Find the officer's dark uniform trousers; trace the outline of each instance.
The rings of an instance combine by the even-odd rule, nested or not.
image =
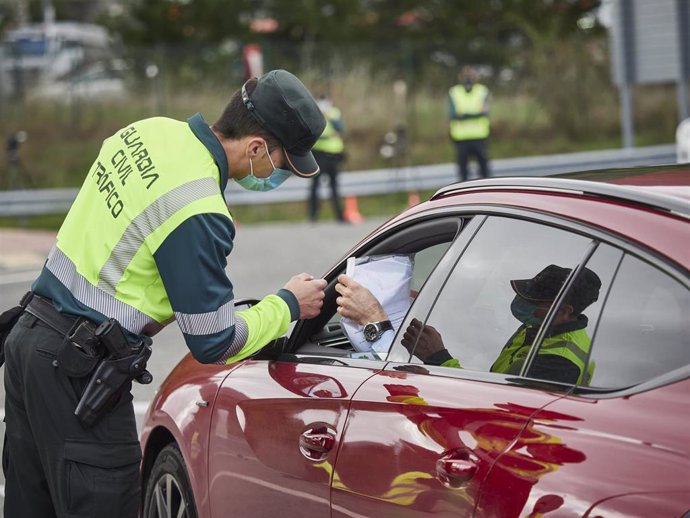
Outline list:
[[[139,505],[139,464],[141,457],[130,390],[125,391],[114,408],[90,429],[84,428],[73,413],[89,377],[70,378],[56,366],[56,353],[65,338],[31,314],[24,312],[5,342],[6,443],[3,453],[3,467],[6,473],[4,518],[46,518],[59,517],[136,518]]]
[[[311,221],[315,221],[319,211],[318,189],[323,175],[328,176],[330,185],[331,201],[335,215],[337,221],[344,221],[344,218],[338,190],[338,185],[339,163],[342,159],[341,155],[317,151],[313,151],[314,157],[320,167],[321,173],[312,179],[309,202],[309,216]]]
[[[489,178],[488,151],[488,139],[474,139],[455,141],[457,161],[457,168],[459,180],[465,182],[469,176],[469,161],[472,156],[476,158],[479,168],[479,176],[482,178]]]

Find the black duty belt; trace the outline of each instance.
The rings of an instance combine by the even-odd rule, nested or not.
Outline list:
[[[22,298],[21,305],[25,307],[25,311],[37,318],[61,335],[67,338],[79,347],[92,354],[97,355],[100,349],[98,341],[93,334],[97,326],[88,319],[72,315],[68,315],[60,312],[55,308],[51,300],[29,292]]]

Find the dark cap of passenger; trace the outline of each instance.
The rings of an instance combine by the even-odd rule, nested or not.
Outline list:
[[[536,302],[549,302],[554,300],[572,269],[558,266],[553,264],[546,267],[531,279],[511,280],[511,285],[516,294],[525,299]],[[570,289],[565,301],[572,304],[578,313],[598,299],[601,281],[594,271],[583,267]]]
[[[258,78],[256,88],[250,93],[242,86],[242,98],[246,107],[261,126],[275,136],[281,143],[285,152],[290,170],[295,174],[302,177],[312,177],[319,173],[319,168],[313,155],[311,149],[324,130],[326,122],[312,95],[298,78],[285,70],[280,69],[270,71]]]

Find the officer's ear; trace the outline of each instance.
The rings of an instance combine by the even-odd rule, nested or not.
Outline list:
[[[254,159],[259,157],[266,152],[265,142],[262,138],[258,137],[251,137],[247,139],[246,148],[246,152],[248,157]]]

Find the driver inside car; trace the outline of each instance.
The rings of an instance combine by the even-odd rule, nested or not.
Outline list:
[[[594,364],[587,365],[591,341],[586,331],[588,320],[582,311],[598,299],[601,281],[591,269],[583,268],[558,309],[529,370],[528,377],[567,383],[587,384],[593,375]],[[553,264],[546,267],[531,279],[510,280],[511,287],[515,293],[510,309],[512,314],[521,324],[513,335],[509,338],[491,367],[490,372],[518,375],[521,370],[543,320],[571,270]],[[382,306],[369,290],[346,275],[340,275],[335,289],[340,295],[336,300],[339,314],[365,326],[373,320],[387,320],[387,316]],[[402,345],[426,364],[462,368],[460,360],[453,357],[444,345],[442,337],[433,326],[425,325],[417,319],[412,319],[401,340]],[[392,341],[392,336],[387,338],[388,342]]]

